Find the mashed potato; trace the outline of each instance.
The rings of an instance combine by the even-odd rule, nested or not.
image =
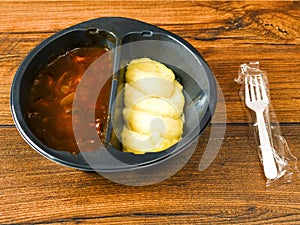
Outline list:
[[[182,85],[176,80],[173,71],[162,64],[153,60],[146,58],[132,60],[129,64],[125,76],[126,82],[125,86],[124,99],[125,108],[123,110],[123,115],[125,123],[121,136],[122,140],[123,151],[128,152],[132,152],[136,154],[143,154],[147,152],[158,152],[166,149],[178,142],[181,138],[184,121],[183,109],[185,100],[182,91]]]

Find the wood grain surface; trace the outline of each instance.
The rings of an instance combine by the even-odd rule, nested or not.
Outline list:
[[[232,80],[237,77],[239,65],[251,61],[259,61],[262,69],[268,72],[271,100],[283,133],[294,155],[300,159],[300,79],[299,75],[300,67],[300,1],[261,1],[257,2],[229,1],[144,1],[140,0],[120,1],[81,1],[1,0],[0,5],[0,170],[0,224],[10,225],[15,224],[300,224],[300,179],[295,176],[292,183],[266,188],[262,168],[258,158],[256,142],[249,127],[247,114],[239,96],[240,86]],[[105,16],[117,16],[133,18],[147,22],[168,30],[182,37],[194,46],[203,56],[215,74],[225,99],[227,115],[225,138],[218,155],[210,167],[201,173],[197,168],[210,136],[211,125],[201,136],[194,155],[187,165],[174,176],[158,184],[142,187],[132,187],[120,185],[107,180],[95,173],[87,173],[64,167],[46,159],[28,146],[16,130],[11,116],[9,102],[11,84],[15,73],[22,60],[37,44],[58,31],[78,23],[91,19]],[[222,122],[222,109],[218,109],[212,125],[219,126]]]

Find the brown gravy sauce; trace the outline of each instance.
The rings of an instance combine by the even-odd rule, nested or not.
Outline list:
[[[104,48],[92,47],[86,47],[82,48],[77,48],[67,52],[65,54],[58,57],[52,62],[38,72],[32,83],[28,96],[28,102],[26,114],[28,125],[37,138],[49,147],[56,150],[67,151],[73,154],[79,153],[78,143],[75,139],[73,131],[72,120],[73,113],[72,106],[77,87],[83,75],[89,66],[97,59],[101,56],[102,61],[101,65],[104,65],[98,75],[101,76],[101,72],[110,72],[112,69],[112,63],[109,54],[105,54],[108,50]],[[105,83],[98,96],[96,105],[90,103],[87,97],[82,108],[89,109],[95,109],[95,120],[93,124],[81,125],[82,126],[91,126],[97,130],[98,136],[102,142],[104,142],[108,116],[108,107],[110,95],[111,83],[111,77]],[[88,152],[94,150],[98,146],[94,146],[95,140],[85,140],[84,146]],[[88,82],[99,82],[99,78],[90,77]]]

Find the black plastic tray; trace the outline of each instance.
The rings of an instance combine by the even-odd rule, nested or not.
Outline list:
[[[105,171],[119,171],[128,168],[141,167],[164,160],[171,159],[173,155],[177,155],[185,151],[186,147],[206,128],[214,112],[216,103],[217,93],[214,77],[208,65],[196,49],[183,39],[172,33],[152,25],[132,19],[116,17],[106,17],[92,20],[70,27],[55,34],[41,43],[27,55],[16,73],[11,90],[11,107],[15,123],[23,138],[37,151],[48,158],[61,164],[82,170],[90,171],[94,170]],[[34,77],[39,68],[67,50],[85,46],[98,46],[105,47],[111,50],[114,63],[111,95],[109,107],[109,118],[105,144],[107,150],[110,154],[109,158],[95,152],[73,155],[68,152],[54,150],[46,146],[35,137],[28,127],[24,118],[24,111],[28,89]],[[121,144],[118,140],[115,130],[120,130],[123,125],[122,117],[118,114],[117,109],[122,107],[122,101],[115,101],[119,91],[124,86],[124,73],[127,63],[133,58],[148,57],[163,63],[172,69],[185,90],[186,100],[184,111],[186,120],[182,139],[178,144],[160,153],[147,153],[143,155],[137,155],[130,153],[121,152]],[[111,156],[121,163],[110,163]]]

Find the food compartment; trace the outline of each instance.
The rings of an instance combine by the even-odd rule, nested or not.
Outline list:
[[[177,144],[163,151],[155,153],[147,153],[139,155],[122,151],[121,133],[125,122],[122,113],[124,106],[124,94],[125,74],[128,63],[132,60],[146,57],[164,64],[174,72],[176,79],[183,87],[183,91],[185,99],[184,112],[185,120],[181,142],[189,142],[199,134],[208,121],[207,119],[204,125],[200,122],[205,115],[210,116],[207,97],[204,89],[208,89],[208,82],[206,77],[204,68],[199,63],[199,58],[194,55],[186,46],[167,34],[154,32],[145,30],[140,32],[132,32],[126,35],[122,40],[120,59],[120,69],[118,75],[118,86],[113,108],[115,109],[112,115],[112,125],[111,129],[112,135],[110,142],[110,151],[118,160],[131,164],[135,164],[148,162],[162,158],[168,155],[172,152],[176,150]]]
[[[66,31],[42,43],[28,56],[33,58],[29,64],[19,69],[23,70],[24,76],[20,82],[20,97],[21,113],[25,119],[21,125],[29,128],[28,134],[36,143],[40,143],[40,147],[57,156],[69,157],[69,161],[76,163],[84,163],[78,153],[81,151],[91,151],[96,150],[98,146],[93,139],[96,136],[87,137],[91,130],[86,124],[88,123],[92,127],[89,120],[95,118],[93,128],[93,133],[98,134],[97,138],[105,142],[107,125],[109,118],[109,110],[108,105],[112,84],[116,55],[114,49],[118,43],[117,38],[111,32],[92,28],[90,29],[75,29]],[[72,131],[81,130],[75,137]],[[79,122],[84,114],[85,116],[83,122]],[[77,157],[72,157],[71,153]],[[92,116],[89,119],[87,115]],[[97,132],[94,131],[96,126]],[[102,91],[100,87],[104,87]]]

